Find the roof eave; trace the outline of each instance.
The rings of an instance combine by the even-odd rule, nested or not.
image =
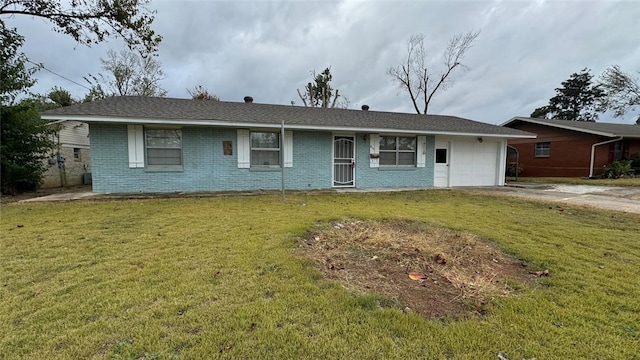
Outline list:
[[[279,122],[269,123],[226,121],[207,119],[198,120],[188,119],[167,119],[112,117],[77,115],[41,115],[42,119],[62,121],[72,120],[90,123],[110,123],[133,124],[176,125],[209,126],[213,126],[237,128],[279,128],[283,125]],[[535,134],[528,135],[520,134],[504,134],[472,132],[438,131],[421,130],[413,129],[381,128],[368,127],[328,126],[289,124],[285,124],[286,129],[299,130],[332,131],[382,133],[411,133],[429,135],[464,136],[475,136],[509,138],[536,138]]]
[[[517,121],[521,121],[540,125],[553,127],[568,130],[597,135],[609,137],[621,137],[619,136],[630,137],[626,135],[621,135],[613,133],[587,129],[579,128],[574,127],[570,126],[555,124],[551,124],[543,121],[539,121],[535,119],[531,118],[519,117],[515,117],[499,125],[500,126],[504,126],[508,125]]]

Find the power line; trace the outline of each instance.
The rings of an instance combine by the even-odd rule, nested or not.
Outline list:
[[[31,61],[27,59],[26,61],[43,69],[59,77],[84,88],[88,90],[92,89],[88,87],[75,81],[55,72],[47,68],[41,63],[39,64]]]

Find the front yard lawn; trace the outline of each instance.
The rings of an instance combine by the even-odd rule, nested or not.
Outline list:
[[[496,359],[499,351],[514,359],[584,358],[627,359],[637,357],[640,337],[640,215],[631,215],[445,190],[415,192],[290,195],[284,205],[276,195],[36,204],[8,204],[1,207],[0,244],[0,359],[91,358],[125,359],[222,358],[412,359],[425,358]],[[527,264],[527,270],[549,269],[550,276],[538,278],[533,286],[522,287],[516,282],[509,284],[518,290],[514,296],[490,298],[481,316],[427,318],[416,312],[404,312],[398,301],[375,293],[363,293],[346,283],[323,279],[317,263],[299,255],[300,240],[319,223],[345,221],[383,220],[424,223],[472,233]]]

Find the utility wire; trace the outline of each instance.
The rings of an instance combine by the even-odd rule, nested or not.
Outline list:
[[[59,77],[84,88],[88,90],[92,89],[88,87],[75,81],[55,72],[47,68],[41,63],[36,63],[31,61],[27,59],[26,61],[43,69]]]

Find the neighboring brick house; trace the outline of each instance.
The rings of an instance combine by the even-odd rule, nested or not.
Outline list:
[[[359,110],[317,108],[253,103],[248,96],[245,103],[145,97],[115,97],[46,111],[42,115],[43,119],[89,122],[92,159],[93,192],[102,193],[229,191],[238,190],[279,190],[284,179],[284,189],[295,190],[346,188],[422,188],[459,186],[504,185],[507,139],[535,137],[529,133],[451,116],[420,115]]]
[[[89,125],[83,122],[62,120],[63,121],[54,121],[49,125],[58,126],[58,131],[54,132],[53,139],[56,147],[45,162],[47,167],[42,187],[59,187],[69,185],[77,185],[90,183],[91,166],[91,160],[89,134]]]
[[[532,139],[509,139],[508,144],[517,149],[519,156],[519,163],[522,167],[521,176],[540,177],[592,177],[602,175],[605,167],[614,161],[633,156],[640,153],[640,125],[634,125],[561,120],[520,117],[515,117],[500,125],[536,134],[538,138]]]

